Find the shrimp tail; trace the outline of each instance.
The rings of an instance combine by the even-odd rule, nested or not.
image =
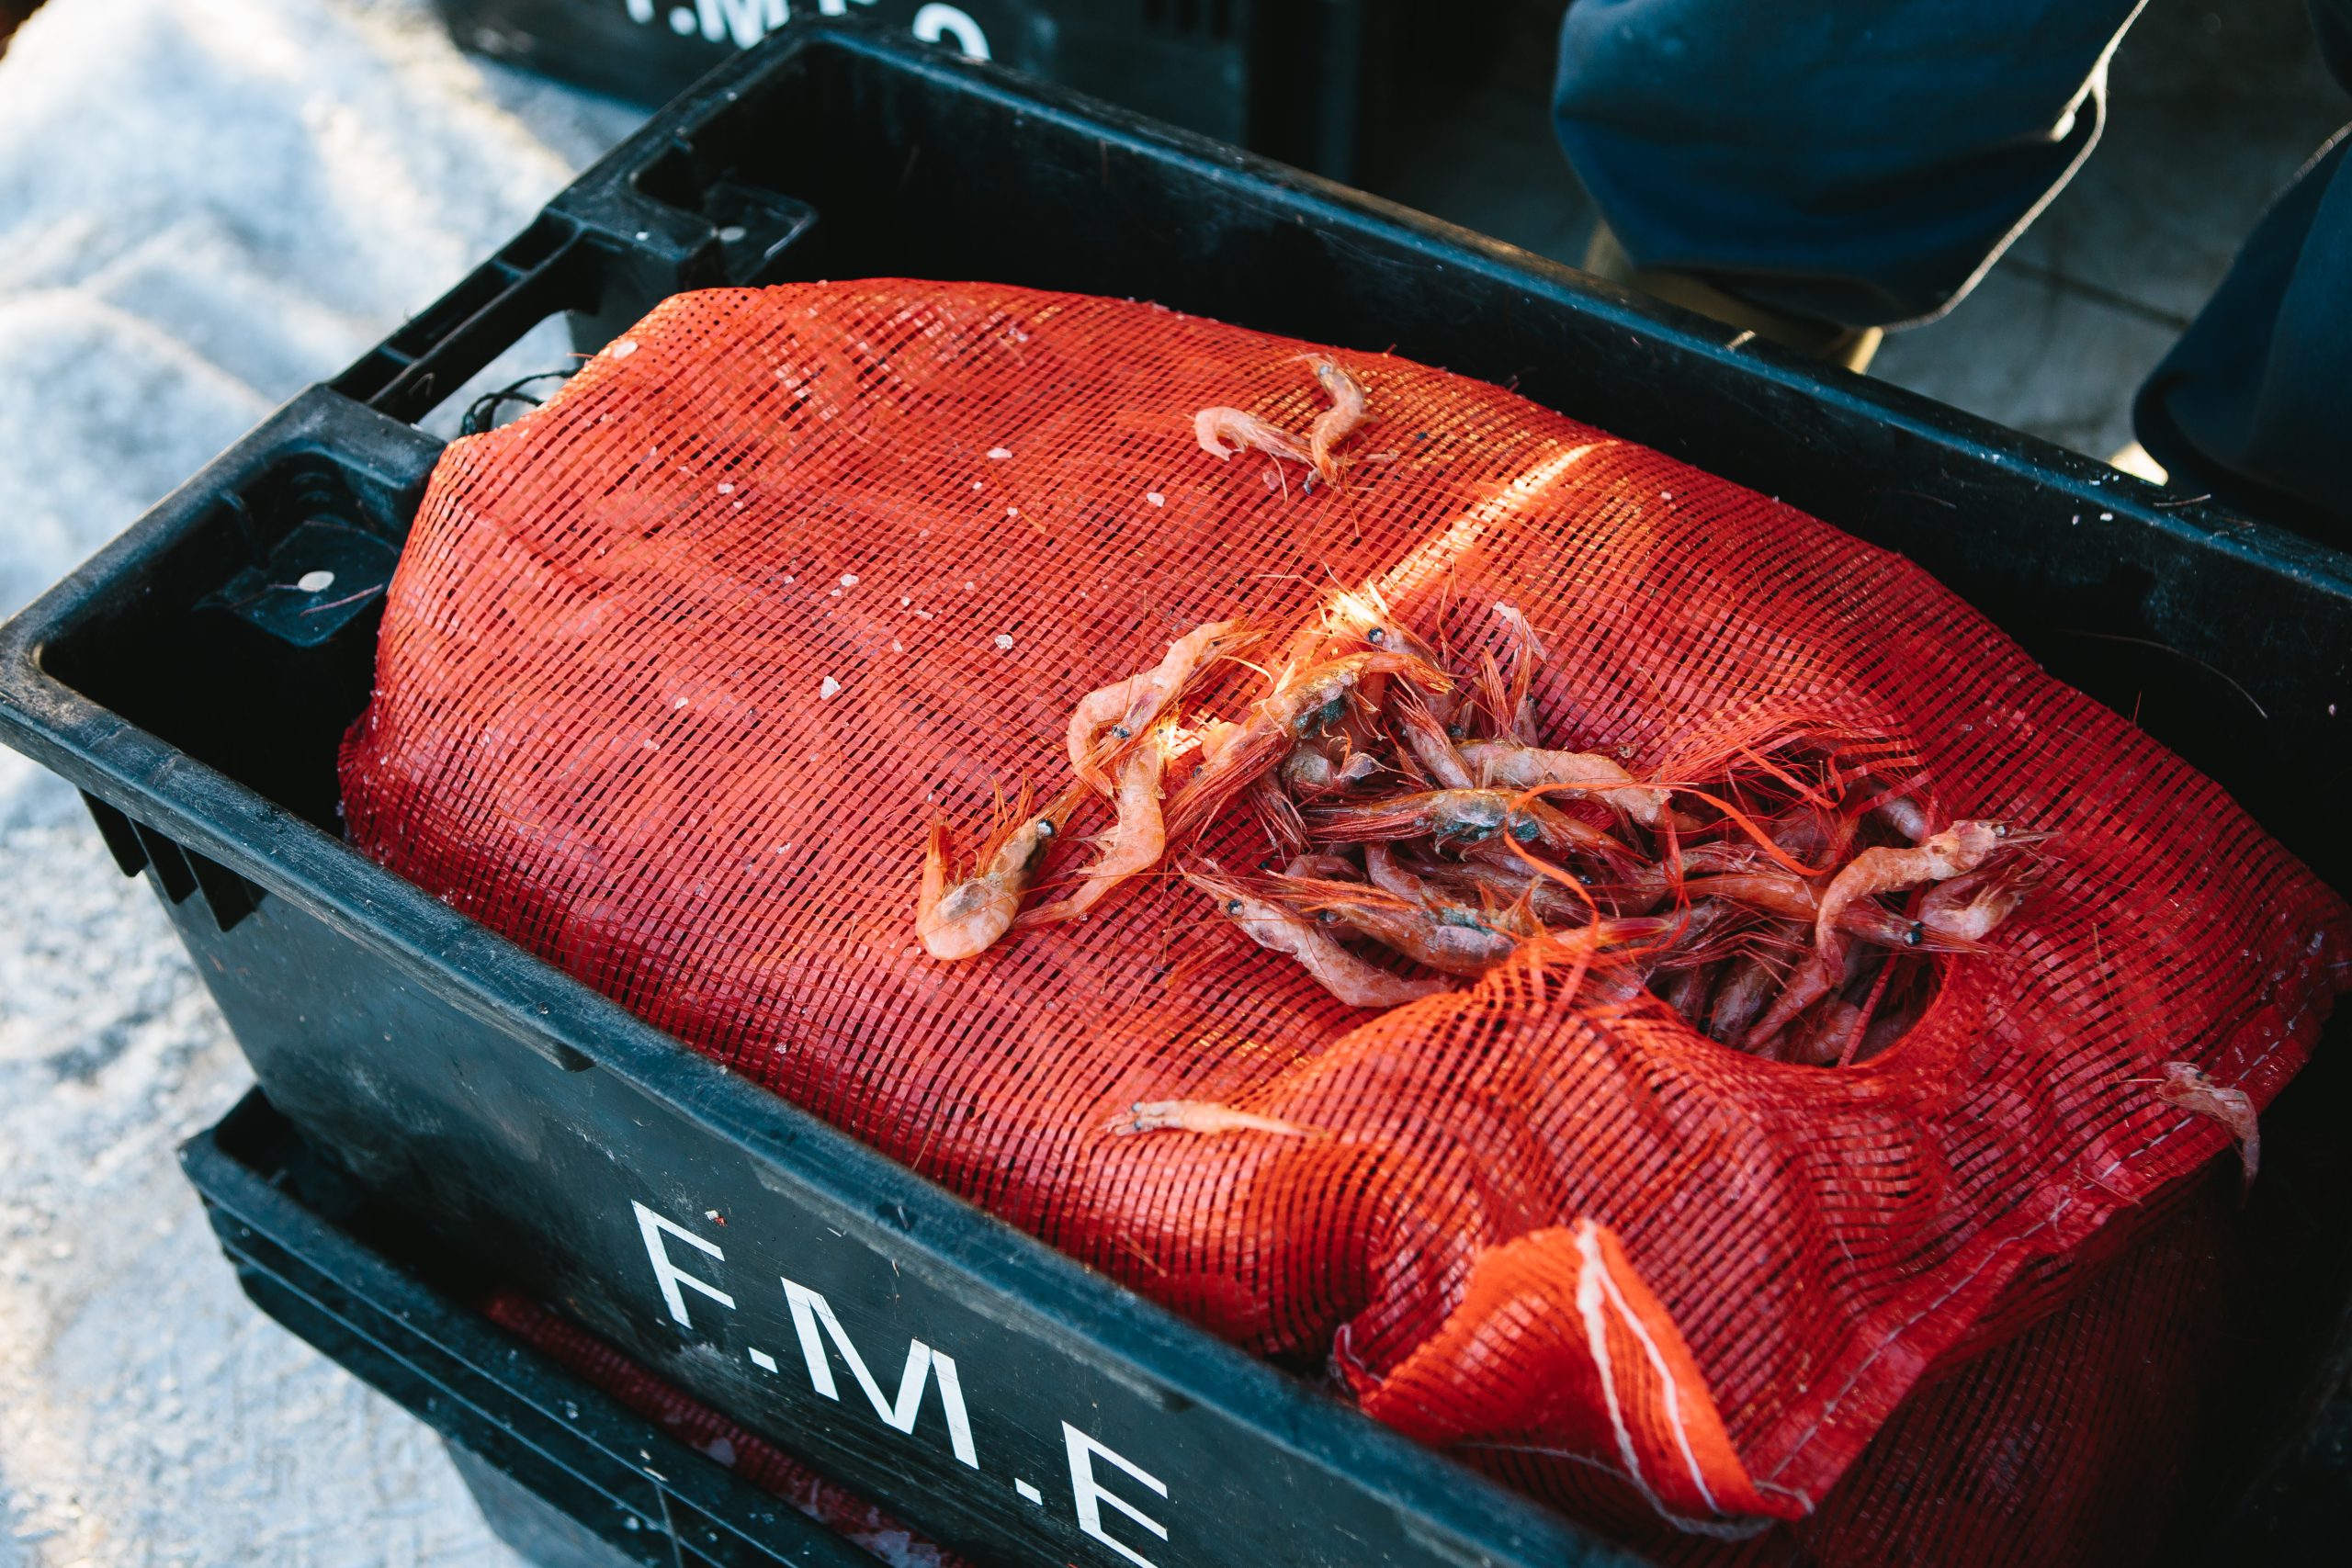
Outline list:
[[[1303,463],[1311,462],[1310,454],[1285,433],[1264,421],[1239,409],[1217,405],[1199,410],[1194,416],[1194,438],[1203,450],[1225,461],[1242,450],[1256,450],[1272,457]]]

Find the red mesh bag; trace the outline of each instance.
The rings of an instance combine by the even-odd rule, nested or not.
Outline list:
[[[1369,460],[1311,493],[1259,461],[1217,462],[1193,441],[1194,410],[1233,404],[1297,431],[1323,406],[1297,343],[1138,304],[998,287],[893,280],[677,296],[588,364],[545,410],[449,449],[430,487],[386,604],[375,699],[345,744],[345,812],[361,849],[714,1057],[1234,1342],[1265,1353],[1320,1355],[1373,1416],[1593,1518],[1737,1538],[1819,1508],[1913,1389],[2083,1302],[2096,1266],[2120,1256],[2231,1134],[2155,1093],[2165,1063],[2187,1063],[2265,1105],[2307,1058],[2346,960],[2347,910],[2211,784],[2098,704],[2049,679],[2007,637],[1915,567],[1765,498],[1483,384],[1391,357],[1334,352],[1370,391]],[[1644,778],[1679,778],[1793,723],[1881,738],[1925,779],[1924,807],[2051,832],[2046,880],[1982,955],[1940,970],[1932,1004],[1891,1050],[1844,1070],[1765,1060],[1716,1045],[1652,999],[1600,1007],[1556,973],[1522,964],[1385,1014],[1347,1009],[1170,878],[1136,883],[1083,922],[1018,934],[967,964],[935,964],[913,940],[916,867],[932,812],[973,822],[1005,780],[1057,784],[1071,705],[1194,625],[1244,612],[1277,626],[1304,619],[1332,582],[1367,583],[1457,651],[1498,648],[1497,601],[1523,606],[1552,645],[1532,695],[1550,743],[1619,754]],[[1288,1122],[1306,1135],[1122,1135],[1136,1101],[1204,1100]],[[2050,1357],[2018,1362],[2024,1407],[2067,1404]],[[1254,857],[1249,821],[1221,820],[1204,849]],[[2093,1458],[2132,1436],[2094,1432]]]
[[[896,1568],[970,1568],[965,1560],[909,1529],[889,1514],[820,1476],[786,1453],[652,1374],[607,1344],[524,1295],[510,1292],[495,1294],[483,1303],[482,1312],[493,1322],[693,1448]]]

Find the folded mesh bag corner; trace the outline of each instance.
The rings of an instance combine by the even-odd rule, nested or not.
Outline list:
[[[1229,403],[1299,431],[1323,404],[1295,342],[1136,303],[983,285],[877,280],[676,296],[590,362],[544,410],[451,447],[435,473],[388,596],[373,703],[347,737],[341,767],[349,831],[363,851],[740,1072],[1243,1347],[1329,1362],[1368,1413],[1590,1518],[1662,1520],[1697,1545],[1811,1514],[1914,1389],[2067,1308],[2231,1142],[2222,1125],[2157,1100],[2161,1064],[2185,1061],[2265,1105],[2307,1058],[2346,961],[2346,908],[2208,780],[2030,658],[1923,571],[1792,509],[1485,384],[1389,356],[1331,351],[1368,388],[1373,417],[1346,484],[1312,490],[1195,445],[1193,412]],[[1932,812],[2052,831],[2049,877],[1983,957],[1948,965],[1930,1010],[1892,1050],[1845,1070],[1761,1061],[1702,1038],[1660,1004],[1599,1010],[1516,967],[1382,1015],[1345,1008],[1170,877],[1137,882],[1084,922],[1019,934],[966,964],[924,957],[911,919],[928,818],[980,822],[1000,783],[1062,784],[1064,724],[1082,693],[1151,664],[1171,637],[1237,612],[1291,626],[1334,584],[1365,583],[1455,648],[1495,647],[1497,600],[1522,606],[1550,645],[1533,695],[1549,744],[1611,750],[1645,777],[1798,718],[1897,739],[1920,759]],[[1128,1106],[1208,1100],[1310,1128],[1313,1137],[1117,1133]]]

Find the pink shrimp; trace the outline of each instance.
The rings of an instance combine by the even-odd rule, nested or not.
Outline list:
[[[1203,408],[1194,415],[1194,433],[1201,448],[1224,461],[1241,450],[1256,450],[1272,457],[1306,464],[1312,462],[1309,452],[1282,430],[1244,411],[1224,406]]]
[[[1770,1000],[1777,976],[1762,958],[1752,953],[1737,957],[1719,983],[1705,1031],[1717,1042],[1735,1046],[1741,1045],[1756,1020],[1764,1012]]]
[[[1601,755],[1537,748],[1515,739],[1467,741],[1459,748],[1463,759],[1485,785],[1521,789],[1555,788],[1574,798],[1589,796],[1601,800],[1647,828],[1659,829],[1667,819],[1670,791],[1642,784],[1622,765]]]
[[[1291,956],[1334,998],[1354,1008],[1385,1009],[1441,993],[1448,988],[1442,981],[1408,978],[1381,968],[1348,951],[1314,921],[1253,892],[1207,862],[1182,872],[1186,881],[1216,901],[1245,936],[1261,947]]]
[[[1207,665],[1261,638],[1263,632],[1238,618],[1206,623],[1170,643],[1157,667],[1094,691],[1080,700],[1068,723],[1067,747],[1074,773],[1099,793],[1110,795],[1115,784],[1105,770],[1106,754],[1112,756],[1167,714]],[[1106,730],[1113,745],[1101,746]]]
[[[1487,900],[1507,908],[1524,902],[1535,918],[1548,927],[1582,925],[1596,918],[1595,903],[1552,876],[1532,870],[1514,854],[1493,862],[1467,859],[1462,862],[1418,868],[1419,876],[1445,887],[1463,890],[1476,899]],[[1367,845],[1367,866],[1374,846]]]
[[[1370,883],[1397,897],[1429,908],[1452,905],[1456,901],[1448,897],[1442,886],[1421,875],[1398,857],[1387,841],[1374,841],[1364,846],[1364,872]],[[1294,870],[1286,874],[1299,874]]]
[[[1384,889],[1355,883],[1282,878],[1270,883],[1286,904],[1321,918],[1328,918],[1416,962],[1448,974],[1476,977],[1511,956],[1519,940],[1453,905],[1430,910]]]
[[[1371,802],[1316,807],[1304,814],[1309,829],[1315,837],[1336,842],[1367,842],[1424,837],[1477,842],[1503,832],[1519,843],[1540,847],[1553,854],[1581,853],[1615,868],[1633,870],[1642,863],[1629,848],[1604,831],[1569,817],[1538,800],[1527,800],[1496,789],[1439,789]]]
[[[1777,869],[1689,877],[1683,885],[1689,897],[1723,897],[1782,919],[1814,922],[1819,916],[1819,896],[1812,884]],[[1952,953],[1980,951],[1974,935],[1962,929],[1957,921],[1939,924],[1925,919],[1914,921],[1871,900],[1849,903],[1838,918],[1840,931],[1874,945]]]
[[[1937,885],[1926,893],[1919,908],[1919,925],[1940,936],[1971,942],[1981,941],[2017,910],[2040,883],[2044,869],[2038,863],[2021,856],[2003,857],[1965,874]]]
[[[1127,1116],[1113,1122],[1112,1132],[1122,1136],[1163,1131],[1176,1131],[1209,1135],[1243,1132],[1262,1133],[1281,1136],[1307,1136],[1311,1130],[1281,1119],[1241,1111],[1211,1101],[1178,1100],[1136,1102],[1130,1106]]]
[[[2154,1091],[2159,1100],[2192,1113],[2210,1117],[2222,1123],[2238,1144],[2242,1163],[2244,1187],[2250,1188],[2257,1173],[2260,1151],[2258,1116],[2250,1095],[2242,1089],[2221,1086],[2191,1063],[2175,1061],[2163,1064],[2164,1077]]]
[[[1366,418],[1367,399],[1363,386],[1347,371],[1327,358],[1317,357],[1312,367],[1318,383],[1332,399],[1332,406],[1317,416],[1310,428],[1308,456],[1318,476],[1328,484],[1337,483],[1340,465],[1334,453]]]
[[[1387,705],[1401,741],[1426,775],[1442,789],[1471,789],[1478,784],[1468,762],[1419,694],[1408,690],[1399,694]]]
[[[1031,814],[1026,788],[1009,809],[1000,791],[994,825],[968,875],[950,879],[946,821],[935,816],[930,828],[916,913],[917,933],[933,958],[950,962],[970,958],[986,950],[1012,929],[1022,899],[1080,796],[1075,785],[1038,813]]]
[[[1022,914],[1017,923],[1023,928],[1082,919],[1121,883],[1152,867],[1165,850],[1165,831],[1160,806],[1162,780],[1169,751],[1169,725],[1162,722],[1145,733],[1135,750],[1127,753],[1118,764],[1115,825],[1093,840],[1098,852],[1096,860],[1080,873],[1080,885],[1063,898]]]
[[[1805,1008],[1829,992],[1838,982],[1844,959],[1841,921],[1845,909],[1856,902],[1935,882],[1948,881],[1973,871],[2004,848],[2038,840],[2043,835],[2021,833],[1999,822],[1964,819],[1909,849],[1872,848],[1860,852],[1833,877],[1820,897],[1815,922],[1815,946],[1754,1032],[1755,1041],[1767,1041]]]
[[[1364,877],[1364,870],[1344,855],[1325,852],[1297,854],[1284,866],[1283,875],[1293,878],[1311,878],[1334,881],[1362,881]]]
[[[1360,644],[1376,650],[1406,652],[1430,668],[1443,667],[1437,650],[1403,621],[1374,585],[1367,584],[1362,591],[1337,591],[1325,604],[1319,627],[1310,642],[1322,658],[1333,657]],[[1423,686],[1423,700],[1441,725],[1451,726],[1457,716],[1460,701],[1450,686],[1435,689]]]
[[[1716,978],[1714,970],[1704,966],[1693,965],[1667,972],[1653,987],[1654,994],[1681,1020],[1695,1028],[1705,1016]]]
[[[1312,667],[1286,671],[1272,694],[1257,703],[1236,733],[1219,735],[1216,749],[1168,808],[1170,836],[1182,839],[1205,826],[1255,780],[1273,769],[1298,741],[1340,721],[1360,683],[1373,675],[1403,675],[1426,689],[1445,689],[1451,682],[1442,672],[1401,651],[1351,655]]]

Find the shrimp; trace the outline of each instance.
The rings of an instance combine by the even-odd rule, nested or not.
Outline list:
[[[1130,1106],[1127,1117],[1113,1122],[1112,1132],[1123,1136],[1170,1130],[1210,1135],[1238,1132],[1263,1133],[1282,1136],[1307,1136],[1311,1130],[1283,1120],[1244,1111],[1211,1101],[1181,1100],[1136,1102]]]
[[[1334,453],[1366,418],[1367,400],[1363,387],[1347,371],[1328,358],[1317,357],[1311,366],[1317,381],[1332,400],[1332,406],[1317,416],[1310,428],[1308,456],[1318,476],[1328,484],[1337,483],[1340,465]]]
[[[1066,743],[1074,773],[1100,794],[1111,795],[1115,785],[1096,750],[1106,729],[1114,744],[1106,750],[1112,753],[1147,730],[1171,707],[1206,665],[1261,638],[1263,632],[1238,618],[1206,623],[1170,643],[1156,668],[1093,691],[1080,701],[1069,718]]]
[[[1374,649],[1407,653],[1430,667],[1440,666],[1440,658],[1432,646],[1404,624],[1376,588],[1368,584],[1362,592],[1341,590],[1334,593],[1324,611],[1324,631],[1332,637],[1362,642]]]
[[[1165,835],[1160,803],[1162,780],[1170,745],[1169,724],[1154,726],[1118,764],[1115,826],[1093,840],[1098,852],[1096,860],[1079,874],[1081,879],[1076,889],[1065,897],[1021,915],[1017,923],[1023,928],[1082,919],[1119,884],[1156,864],[1164,850]]]
[[[1844,933],[1876,946],[1951,953],[1981,951],[1974,931],[1963,930],[1957,917],[1939,924],[1924,918],[1914,921],[1873,901],[1860,900],[1848,905],[1839,914],[1838,928]],[[1813,923],[1819,916],[1819,896],[1812,885],[1793,875],[1775,870],[1736,873],[1688,878],[1683,885],[1689,897],[1722,897],[1776,917]]]
[[[1412,979],[1386,971],[1350,952],[1311,920],[1254,893],[1208,862],[1182,872],[1186,881],[1216,901],[1246,937],[1260,946],[1293,957],[1336,998],[1354,1008],[1385,1009],[1439,994],[1448,988],[1443,983],[1427,979]]]
[[[1290,905],[1333,920],[1432,969],[1474,978],[1510,957],[1519,945],[1516,938],[1456,908],[1427,909],[1386,891],[1359,884],[1280,878],[1275,884]]]
[[[936,816],[931,825],[917,906],[916,927],[925,949],[936,959],[951,962],[970,958],[988,949],[1012,928],[1022,899],[1080,796],[1074,785],[1038,814],[1031,814],[1026,788],[1009,811],[1000,791],[995,825],[978,853],[972,874],[951,881],[948,874],[947,822]]]
[[[1485,785],[1521,789],[1555,788],[1567,791],[1572,798],[1597,797],[1648,829],[1660,829],[1668,819],[1670,791],[1643,784],[1620,764],[1601,755],[1538,748],[1516,739],[1467,741],[1459,748],[1462,758]]]
[[[1397,616],[1375,586],[1368,584],[1360,592],[1343,590],[1335,592],[1325,607],[1317,646],[1329,649],[1327,658],[1357,642],[1377,650],[1406,652],[1430,668],[1443,668],[1438,651]],[[1442,689],[1424,686],[1424,701],[1442,726],[1453,726],[1460,705],[1450,685]]]
[[[2042,867],[2024,857],[2005,857],[1975,871],[1937,885],[1927,893],[1919,908],[1919,924],[1927,931],[1947,938],[1971,942],[1981,941],[2018,908],[2041,879]]]
[[[1776,973],[1758,956],[1751,953],[1737,958],[1719,984],[1705,1030],[1716,1042],[1738,1047],[1770,1000]]]
[[[1596,918],[1596,903],[1588,896],[1580,896],[1555,877],[1532,870],[1514,854],[1497,863],[1472,859],[1424,868],[1426,879],[1441,886],[1465,889],[1478,897],[1507,906],[1524,902],[1535,918],[1548,927],[1580,926]],[[1367,846],[1367,867],[1374,846]]]
[[[1694,965],[1672,970],[1653,987],[1655,995],[1679,1018],[1694,1028],[1704,1017],[1712,997],[1715,976],[1713,971],[1704,966]]]
[[[1275,458],[1307,464],[1313,461],[1308,451],[1283,431],[1241,410],[1222,406],[1202,408],[1194,416],[1194,434],[1202,449],[1224,461],[1241,450],[1256,450]]]
[[[1908,849],[1871,848],[1860,852],[1834,876],[1820,896],[1815,920],[1815,946],[1754,1032],[1757,1042],[1768,1040],[1805,1008],[1835,987],[1844,966],[1841,918],[1849,906],[1887,893],[1904,891],[1925,883],[1948,881],[1973,871],[2004,848],[2038,840],[2043,835],[2024,833],[1995,821],[1963,820]]]
[[[2257,1172],[2260,1150],[2258,1117],[2250,1095],[2241,1089],[2220,1086],[2191,1063],[2175,1061],[2163,1064],[2165,1077],[2154,1092],[2158,1100],[2192,1113],[2211,1117],[2222,1123],[2239,1145],[2245,1188],[2250,1188]]]
[[[1216,750],[1170,806],[1168,819],[1170,836],[1182,838],[1203,828],[1251,783],[1274,768],[1298,741],[1340,721],[1359,684],[1372,675],[1404,675],[1427,689],[1445,689],[1451,682],[1442,672],[1402,651],[1351,655],[1309,668],[1286,670],[1272,694],[1258,702],[1235,734],[1219,736]]]
[[[1399,694],[1389,705],[1405,747],[1430,780],[1444,789],[1470,789],[1476,785],[1470,765],[1424,701],[1408,690]]]
[[[1491,789],[1439,789],[1361,804],[1317,807],[1305,814],[1307,826],[1314,836],[1337,842],[1366,842],[1423,837],[1479,842],[1503,831],[1519,843],[1538,846],[1554,854],[1581,853],[1629,873],[1642,863],[1625,845],[1600,829],[1568,817],[1538,800],[1522,800],[1505,791]]]

